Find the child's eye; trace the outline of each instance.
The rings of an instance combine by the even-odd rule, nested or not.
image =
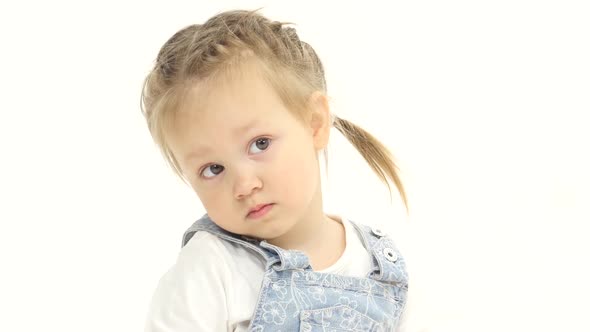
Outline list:
[[[212,178],[219,174],[224,170],[224,166],[217,164],[212,164],[205,167],[200,171],[200,175],[205,178],[208,179]],[[271,138],[257,138],[250,146],[249,153],[255,153],[253,154],[259,153],[267,149],[270,144]]]
[[[206,167],[201,171],[201,175],[206,178],[212,178],[217,175],[221,173],[224,169],[224,167],[220,165],[216,164],[214,164]],[[207,174],[207,173],[211,173],[212,175]]]
[[[249,152],[253,153],[257,153],[261,151],[266,150],[270,144],[270,139],[268,138],[258,138],[251,144]],[[260,151],[254,151],[253,152],[252,147],[259,150]]]

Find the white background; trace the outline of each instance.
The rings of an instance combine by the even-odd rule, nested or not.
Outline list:
[[[590,107],[590,14],[585,1],[361,1],[349,2],[283,1],[7,1],[0,4],[0,171],[0,331],[141,331],[150,298],[161,275],[174,263],[183,231],[204,212],[196,196],[169,171],[150,137],[139,109],[140,88],[160,47],[176,30],[193,23],[201,23],[222,9],[265,7],[263,13],[275,20],[295,22],[301,38],[313,45],[325,64],[333,112],[364,127],[388,145],[398,159],[410,199],[410,216],[405,215],[398,196],[390,203],[387,191],[352,147],[334,130],[330,147],[329,180],[325,183],[326,209],[363,223],[380,224],[394,233],[413,270],[413,288],[421,300],[422,319],[435,331],[590,331],[588,254],[590,181],[588,114]]]

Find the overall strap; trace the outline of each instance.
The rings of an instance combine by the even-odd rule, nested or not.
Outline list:
[[[280,261],[279,256],[272,250],[263,245],[266,241],[261,241],[257,239],[229,232],[216,225],[207,214],[205,214],[191,225],[185,232],[182,238],[181,248],[185,246],[192,238],[197,231],[206,231],[216,236],[221,239],[235,243],[243,246],[254,251],[265,259],[268,268]]]
[[[359,233],[364,246],[371,254],[373,258],[372,269],[368,276],[369,277],[376,280],[394,283],[402,285],[407,285],[408,281],[408,276],[405,261],[403,257],[396,247],[392,239],[384,232],[376,228],[372,228],[368,226],[359,224],[349,220]]]
[[[273,245],[265,241],[260,242],[260,246],[265,248],[275,254],[279,259],[278,264],[273,265],[274,270],[278,271],[291,270],[312,270],[309,260],[307,256],[304,252],[297,250],[286,250],[279,247]]]

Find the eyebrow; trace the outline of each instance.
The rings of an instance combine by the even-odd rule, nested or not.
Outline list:
[[[257,125],[257,121],[253,120],[246,124],[235,129],[234,130],[234,136],[236,136],[242,133],[249,131],[249,130]],[[195,158],[204,152],[211,150],[207,147],[199,147],[192,152],[185,156],[183,160],[186,162],[187,161]]]

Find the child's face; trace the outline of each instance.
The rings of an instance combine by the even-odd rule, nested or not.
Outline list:
[[[328,138],[319,138],[313,125],[305,125],[287,110],[274,90],[260,77],[252,74],[212,90],[203,103],[202,99],[196,112],[196,98],[201,91],[197,86],[191,91],[185,107],[175,120],[176,128],[169,138],[170,146],[188,180],[200,199],[209,216],[221,227],[231,232],[266,239],[273,239],[285,234],[301,219],[314,215],[321,198],[320,179],[317,152],[325,146]],[[253,218],[248,212],[256,205],[273,203],[269,211],[263,217]]]

